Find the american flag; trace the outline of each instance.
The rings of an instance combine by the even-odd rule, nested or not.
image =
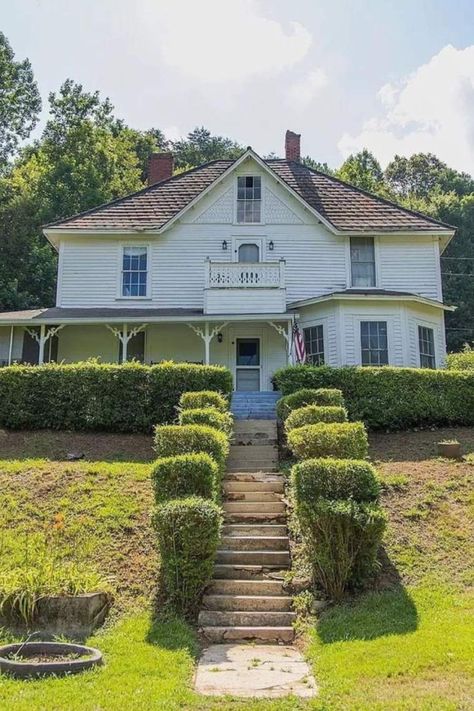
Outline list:
[[[293,325],[293,342],[295,359],[297,364],[304,364],[306,361],[306,352],[304,339],[300,329],[295,321]]]

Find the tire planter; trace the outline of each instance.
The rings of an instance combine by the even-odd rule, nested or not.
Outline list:
[[[43,677],[43,676],[75,674],[103,664],[102,654],[98,649],[75,644],[47,642],[28,642],[7,645],[0,647],[0,672],[22,679]],[[40,655],[88,655],[87,658],[56,661],[34,662],[29,662],[26,657],[35,657]],[[7,658],[21,650],[23,660]]]
[[[461,459],[461,444],[458,442],[438,442],[437,445],[438,451],[438,455],[441,457],[453,459]]]

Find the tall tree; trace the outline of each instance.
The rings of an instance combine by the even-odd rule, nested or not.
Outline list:
[[[382,194],[387,192],[384,180],[383,172],[379,163],[373,154],[364,148],[360,153],[350,155],[336,172],[336,176],[345,181],[359,188],[375,193]]]
[[[27,138],[37,123],[39,113],[41,109],[41,100],[37,85],[34,79],[32,68],[28,59],[19,62],[14,60],[14,53],[5,35],[0,31],[0,170],[5,169],[7,160],[16,150],[21,140]]]
[[[396,155],[386,168],[384,175],[385,181],[394,194],[402,198],[423,198],[428,199],[439,193],[447,193],[452,191],[461,196],[474,192],[474,180],[468,174],[459,172],[450,168],[433,154],[417,153],[408,158]]]
[[[243,153],[244,147],[228,138],[221,136],[213,136],[209,130],[204,127],[197,127],[188,134],[187,138],[179,141],[172,142],[171,147],[175,157],[175,164],[178,169],[188,169],[216,159],[234,159]]]

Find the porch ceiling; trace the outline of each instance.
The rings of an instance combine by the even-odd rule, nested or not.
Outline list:
[[[52,307],[54,308],[22,311],[0,312],[0,325],[22,325],[75,324],[134,323],[199,322],[246,321],[289,321],[298,315],[294,312],[261,314],[204,314],[203,309],[123,308],[70,308]]]

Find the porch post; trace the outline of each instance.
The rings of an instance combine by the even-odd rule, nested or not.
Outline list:
[[[38,342],[39,344],[39,351],[38,364],[41,365],[44,363],[44,348],[46,340],[46,328],[44,324],[43,323],[40,327],[40,337]]]
[[[10,334],[9,348],[8,361],[8,365],[10,366],[12,362],[13,345],[14,341],[14,325],[11,325]]]
[[[205,321],[205,334],[204,338],[205,346],[205,364],[209,366],[210,358],[210,344],[209,327],[209,323]]]
[[[122,362],[126,362],[127,361],[128,349],[128,340],[129,340],[127,336],[128,331],[128,327],[126,323],[123,324],[121,343],[122,341]]]
[[[208,321],[204,323],[204,330],[198,326],[191,323],[186,324],[204,341],[205,347],[205,359],[204,361],[206,365],[210,365],[210,344],[213,338],[221,332],[228,324],[228,322],[224,322],[224,323],[218,326],[214,327],[210,330]]]
[[[292,340],[292,322],[288,320],[287,329],[287,344],[288,348],[287,353],[287,357],[288,365],[293,365],[294,363],[293,355]]]

